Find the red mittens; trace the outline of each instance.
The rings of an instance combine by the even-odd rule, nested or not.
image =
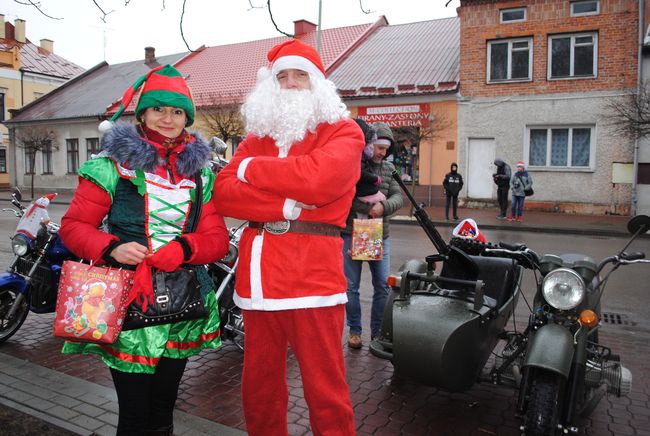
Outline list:
[[[146,261],[151,265],[161,271],[170,272],[177,270],[184,262],[184,251],[181,245],[178,241],[171,241],[154,253],[154,255]]]

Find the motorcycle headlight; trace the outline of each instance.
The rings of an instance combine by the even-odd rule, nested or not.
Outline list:
[[[584,298],[586,292],[586,288],[583,280],[577,273],[570,269],[564,268],[558,268],[548,273],[544,279],[542,286],[542,292],[545,299],[552,307],[561,310],[567,310],[572,309],[579,305]]]
[[[11,240],[12,250],[16,256],[24,256],[29,251],[30,241],[25,235],[19,233],[15,235]]]

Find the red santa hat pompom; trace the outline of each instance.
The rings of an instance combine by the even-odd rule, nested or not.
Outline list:
[[[304,71],[321,78],[325,78],[325,69],[319,54],[313,47],[297,39],[293,39],[277,45],[268,52],[267,57],[269,61],[272,65],[271,70],[274,75],[278,74],[280,71],[288,69],[296,69]]]
[[[480,242],[487,243],[487,239],[485,237],[478,227],[477,223],[472,218],[467,218],[462,221],[454,228],[452,232],[453,236],[462,238],[475,240]]]

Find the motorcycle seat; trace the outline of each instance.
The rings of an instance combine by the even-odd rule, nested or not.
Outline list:
[[[516,260],[508,258],[473,256],[468,256],[472,259],[478,268],[478,273],[477,280],[482,280],[484,283],[484,295],[486,297],[486,303],[491,307],[500,307],[512,296],[516,278],[518,264]],[[461,279],[465,278],[462,271],[457,270],[457,268],[449,267],[444,263],[441,273],[442,277]],[[495,305],[492,301],[496,302]]]

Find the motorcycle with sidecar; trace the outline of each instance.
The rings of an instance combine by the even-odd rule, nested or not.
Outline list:
[[[600,300],[610,274],[620,266],[648,262],[643,253],[629,253],[625,251],[636,237],[650,230],[650,217],[638,216],[631,219],[627,227],[633,236],[621,251],[598,262],[583,254],[539,255],[523,244],[485,243],[453,236],[449,244],[444,241],[422,207],[418,205],[395,172],[394,177],[413,205],[415,217],[438,252],[422,260],[414,259],[403,264],[398,275],[390,275],[389,282],[393,290],[387,302],[379,338],[371,343],[370,350],[374,355],[391,361],[396,375],[452,392],[466,391],[480,381],[511,386],[518,389],[517,411],[523,435],[547,435],[577,433],[582,420],[590,415],[605,394],[626,395],[631,391],[631,372],[620,363],[620,357],[599,342],[598,332],[601,318]],[[509,330],[509,323],[521,294],[522,277],[525,270],[534,271],[537,287],[528,323],[522,331]]]

